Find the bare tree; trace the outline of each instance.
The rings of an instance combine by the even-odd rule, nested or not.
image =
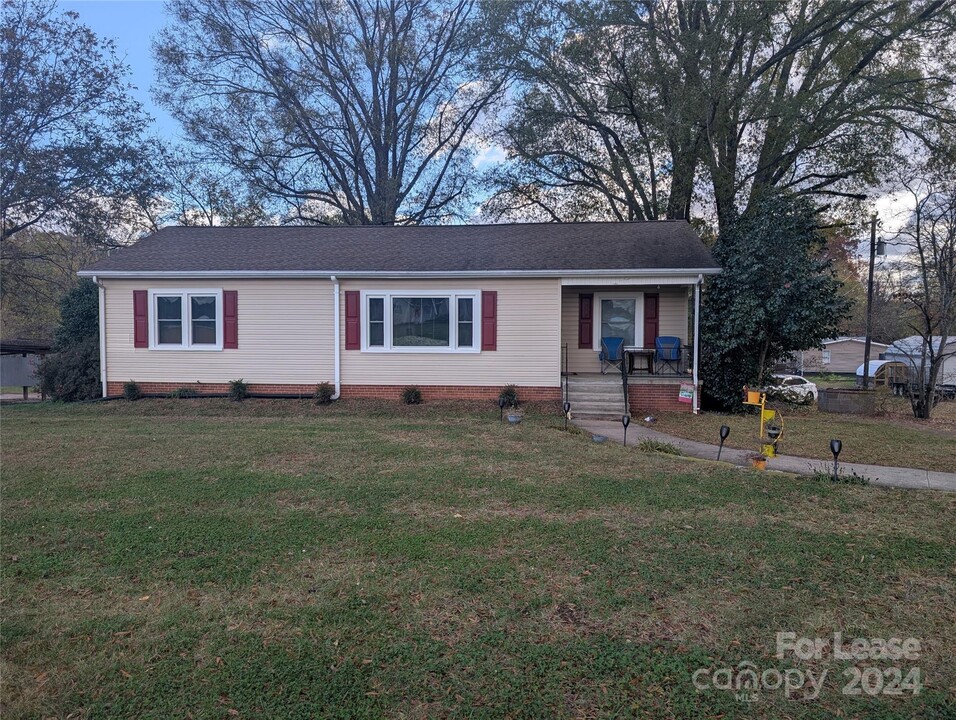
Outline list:
[[[947,360],[956,355],[956,350],[948,350],[956,332],[956,176],[950,168],[936,168],[902,182],[912,201],[912,213],[909,221],[894,239],[894,243],[905,248],[907,252],[899,263],[897,296],[913,310],[913,319],[909,326],[919,339],[918,346],[903,349],[909,356],[914,372],[909,391],[914,416],[928,420],[932,414],[940,374]]]
[[[5,240],[0,261],[0,322],[7,337],[51,339],[59,317],[58,300],[78,283],[77,271],[102,257],[106,251],[75,237],[28,228]]]
[[[393,224],[434,222],[453,216],[465,202],[469,188],[468,142],[472,128],[502,88],[503,79],[478,78],[473,67],[475,0],[172,0],[170,7],[175,23],[164,31],[155,47],[160,65],[160,100],[184,125],[189,136],[215,160],[235,170],[264,193],[294,206],[293,219],[306,222],[332,221],[350,224]]]
[[[703,127],[698,120],[700,104],[687,82],[685,69],[645,32],[622,20],[623,3],[601,6],[558,0],[538,0],[524,3],[486,3],[485,13],[490,36],[486,64],[515,72],[519,95],[513,111],[499,122],[495,139],[507,149],[511,161],[498,169],[491,178],[496,191],[484,209],[493,217],[533,217],[562,221],[601,219],[625,221],[688,217]]]
[[[235,171],[204,160],[200,153],[181,147],[162,151],[160,164],[166,180],[166,186],[162,195],[153,205],[154,215],[152,222],[157,228],[168,223],[191,226],[226,226],[275,224],[265,206],[261,191],[252,190],[243,178]]]

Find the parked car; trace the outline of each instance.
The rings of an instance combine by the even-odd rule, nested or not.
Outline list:
[[[771,385],[764,390],[770,395],[778,395],[790,400],[798,402],[816,402],[818,395],[818,389],[816,384],[799,375],[783,374],[773,374],[771,378]]]

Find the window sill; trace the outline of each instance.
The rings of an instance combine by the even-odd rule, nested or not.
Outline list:
[[[218,352],[223,350],[222,345],[198,346],[184,346],[162,345],[152,345],[147,348],[151,351],[174,352],[178,352],[182,351],[187,352]]]
[[[372,354],[478,354],[481,352],[479,348],[458,348],[417,346],[415,347],[397,347],[389,348],[363,347],[360,352]]]

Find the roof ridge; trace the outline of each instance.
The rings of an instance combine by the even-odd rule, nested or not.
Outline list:
[[[478,272],[578,272],[680,270],[715,270],[719,267],[693,227],[687,221],[660,221],[561,223],[506,223],[475,225],[391,226],[168,226],[141,241],[116,251],[83,272],[103,271],[132,272],[298,272],[303,271],[435,273]]]
[[[292,230],[315,229],[373,229],[381,230],[390,229],[409,230],[505,227],[527,227],[540,226],[563,227],[605,225],[621,226],[626,225],[645,225],[671,223],[683,223],[690,224],[688,220],[679,218],[665,218],[667,219],[616,221],[608,220],[564,222],[521,222],[499,223],[470,223],[439,225],[376,225],[372,224],[358,225],[305,224],[295,225],[290,224],[268,225],[180,225],[172,224],[163,226],[152,235],[168,229],[187,230],[217,230],[274,229]]]

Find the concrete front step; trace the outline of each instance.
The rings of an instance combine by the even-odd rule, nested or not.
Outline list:
[[[591,402],[575,402],[571,400],[571,410],[572,414],[585,413],[608,413],[621,415],[624,409],[623,399],[615,403]]]
[[[623,389],[621,385],[613,386],[576,387],[569,387],[568,390],[569,395],[589,395],[591,394],[603,396],[611,395],[615,394],[619,396],[623,396]]]
[[[624,410],[624,406],[623,402],[613,403],[586,403],[580,402],[576,403],[572,401],[571,406],[572,413],[585,412],[600,412],[621,414]]]
[[[617,400],[623,400],[623,392],[619,389],[613,392],[597,392],[587,391],[569,392],[568,397],[571,402],[580,401],[609,402]]]
[[[567,378],[568,399],[571,404],[572,416],[578,416],[589,419],[619,420],[624,410],[622,383],[620,376],[616,374],[596,375],[581,377],[571,377]]]
[[[594,420],[615,421],[619,422],[622,414],[622,412],[578,412],[572,409],[572,418],[585,420],[588,421]]]

